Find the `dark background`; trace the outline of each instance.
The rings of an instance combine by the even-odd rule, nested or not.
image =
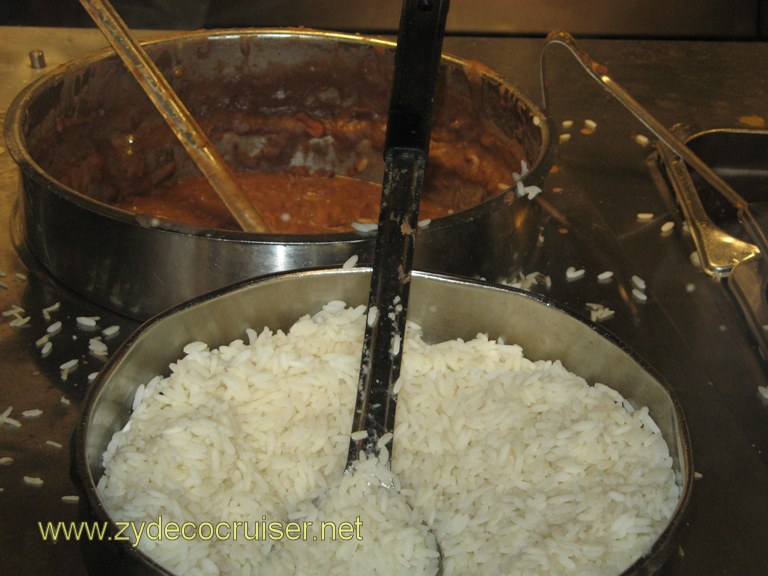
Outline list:
[[[529,36],[542,35],[553,29],[564,29],[581,36],[612,38],[666,38],[762,40],[768,38],[768,0],[452,0],[447,29],[450,34],[468,34]],[[237,27],[304,26],[316,28],[369,33],[390,33],[396,30],[400,6],[399,0],[113,0],[113,5],[132,28],[183,29]],[[92,26],[78,0],[0,0],[0,25],[56,26],[73,27]]]

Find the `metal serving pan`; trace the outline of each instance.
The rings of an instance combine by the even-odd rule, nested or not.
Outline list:
[[[676,539],[691,492],[693,473],[690,442],[684,417],[673,393],[648,367],[602,328],[582,320],[541,297],[511,288],[421,272],[414,272],[408,318],[422,325],[427,342],[458,338],[472,339],[480,331],[521,345],[530,359],[560,359],[565,367],[592,382],[598,381],[611,385],[635,405],[647,405],[668,444],[680,490],[679,505],[665,530],[647,553],[624,573],[628,575],[652,574],[664,563],[671,551],[676,550]],[[169,363],[181,356],[184,345],[193,340],[203,340],[213,347],[241,338],[246,328],[288,329],[301,315],[319,310],[325,302],[341,299],[351,306],[366,303],[371,269],[319,269],[271,276],[249,281],[186,303],[147,322],[116,353],[91,387],[73,440],[75,452],[74,476],[81,490],[81,513],[84,518],[112,522],[100,501],[95,487],[103,472],[102,456],[112,435],[126,424],[137,387],[157,374],[166,374]],[[87,563],[94,573],[145,574],[168,574],[127,542],[84,543]]]
[[[113,51],[105,51],[61,66],[23,90],[8,110],[5,133],[9,151],[20,168],[22,195],[17,217],[24,243],[54,277],[99,305],[141,320],[183,301],[239,280],[284,270],[341,264],[353,255],[369,263],[373,252],[373,235],[354,232],[322,235],[255,235],[242,232],[206,229],[136,215],[111,206],[109,198],[142,190],[158,179],[167,181],[195,174],[194,166]],[[198,31],[150,42],[144,46],[234,170],[279,170],[300,163],[303,167],[380,182],[383,169],[381,143],[374,138],[353,142],[310,135],[276,154],[251,121],[263,111],[307,114],[308,122],[321,117],[342,117],[354,122],[385,123],[395,44],[379,39],[301,29]],[[423,269],[496,278],[518,271],[535,245],[540,226],[538,204],[517,197],[513,175],[524,159],[530,171],[525,184],[539,184],[550,168],[551,128],[543,113],[515,87],[481,65],[443,56],[436,95],[432,151],[435,155],[435,132],[451,133],[455,141],[487,146],[488,126],[501,135],[483,158],[467,157],[467,162],[479,162],[475,172],[487,171],[489,157],[503,157],[508,176],[492,183],[493,193],[475,203],[462,197],[464,189],[444,191],[459,196],[461,209],[420,229],[416,265]],[[429,165],[441,164],[431,157]]]

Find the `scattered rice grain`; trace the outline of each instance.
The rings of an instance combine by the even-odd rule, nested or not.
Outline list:
[[[20,327],[24,326],[30,322],[31,318],[31,316],[24,316],[22,317],[18,317],[13,320],[9,322],[9,326],[14,327]]]
[[[43,479],[39,477],[31,476],[23,476],[23,481],[26,485],[34,487],[41,487],[44,483]]]
[[[638,134],[634,136],[633,140],[639,145],[643,147],[647,147],[649,145],[650,141],[648,137],[642,134]]]
[[[58,301],[53,304],[49,306],[42,309],[42,314],[45,321],[50,321],[52,312],[57,312],[60,308],[60,301]]]
[[[646,302],[648,298],[646,294],[644,292],[637,288],[633,288],[632,290],[632,294],[635,299],[640,302]]]
[[[7,425],[14,428],[21,428],[21,422],[16,419],[9,417],[13,410],[13,406],[9,406],[0,416],[0,425]]]
[[[701,262],[700,257],[697,251],[694,251],[690,253],[689,258],[690,262],[697,268],[701,268]]]
[[[634,287],[642,291],[646,289],[646,284],[644,280],[640,277],[634,274],[631,278],[631,282]]]
[[[581,279],[585,276],[585,269],[578,269],[572,266],[566,269],[566,279],[570,281]]]
[[[94,355],[99,357],[103,357],[108,355],[108,346],[102,341],[98,338],[91,338],[89,341],[89,351]]]
[[[102,335],[108,338],[109,338],[116,335],[120,332],[120,326],[118,325],[112,325],[102,330]]]
[[[60,365],[60,370],[72,370],[77,367],[79,363],[79,359],[71,359],[67,361]]]
[[[16,305],[12,305],[11,308],[6,310],[2,312],[2,317],[8,317],[12,316],[14,317],[18,317],[24,314],[26,310],[20,306]]]
[[[598,273],[597,280],[602,283],[606,283],[611,281],[614,275],[615,274],[611,271],[604,271],[599,274]]]
[[[597,303],[590,303],[586,303],[586,307],[590,312],[590,320],[593,322],[598,322],[610,319],[615,315],[615,311],[601,304]]]
[[[76,319],[76,323],[79,328],[89,330],[95,328],[99,319],[101,319],[97,316],[91,316],[93,317],[85,316],[78,316]]]
[[[374,223],[366,223],[352,222],[351,227],[355,230],[362,233],[368,233],[373,232],[377,230],[378,225]]]

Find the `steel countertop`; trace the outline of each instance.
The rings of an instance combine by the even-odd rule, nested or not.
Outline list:
[[[646,360],[667,381],[680,398],[691,434],[696,475],[693,498],[677,552],[661,572],[670,575],[763,575],[768,554],[768,406],[756,389],[767,384],[766,367],[724,284],[708,277],[690,263],[691,245],[677,226],[670,235],[660,234],[661,223],[672,219],[670,204],[657,189],[645,165],[652,148],[639,145],[636,134],[651,135],[582,71],[565,49],[551,47],[547,55],[550,115],[558,131],[570,133],[570,139],[558,145],[556,169],[545,181],[543,196],[552,216],[546,226],[544,247],[529,270],[551,275],[551,289],[536,288],[576,312],[588,316],[587,302],[598,302],[617,312],[603,325]],[[20,305],[31,318],[26,326],[12,327],[13,316],[0,317],[0,413],[11,405],[21,428],[0,428],[0,458],[13,458],[0,466],[0,560],[6,573],[41,574],[82,574],[84,569],[76,542],[44,542],[37,522],[77,519],[77,506],[62,502],[61,497],[76,493],[69,476],[69,442],[89,376],[105,362],[87,351],[91,334],[75,324],[78,316],[99,316],[98,327],[120,326],[119,334],[104,340],[112,352],[139,324],[95,306],[54,282],[23,248],[13,211],[19,191],[15,164],[0,141],[0,272],[0,311]],[[734,42],[582,40],[581,45],[597,60],[607,65],[613,77],[665,124],[684,123],[700,129],[740,127],[768,116],[768,78],[760,72],[768,68],[768,44]],[[106,45],[97,30],[0,27],[0,120],[14,96],[28,83],[55,66]],[[448,37],[444,52],[485,63],[540,103],[539,59],[543,38]],[[47,332],[41,309],[59,302],[61,307],[49,315],[63,323],[50,355],[42,359],[37,340]],[[631,298],[631,276],[637,275],[647,283],[647,302]],[[44,49],[48,67],[41,71],[30,68],[28,51]],[[63,381],[60,366],[75,357],[79,367]],[[585,270],[584,278],[568,281],[565,271],[569,266]],[[599,283],[595,276],[606,269],[615,272],[612,283]],[[597,124],[592,134],[580,133],[587,118]],[[43,478],[42,487],[26,485],[24,476]],[[22,411],[43,409],[38,418],[23,418]],[[640,212],[654,214],[650,221],[637,220]],[[562,128],[563,120],[573,120],[572,128]],[[145,38],[162,34],[142,33]]]

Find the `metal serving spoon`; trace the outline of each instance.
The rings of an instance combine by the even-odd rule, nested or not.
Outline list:
[[[261,213],[244,192],[219,153],[156,66],[133,36],[108,0],[79,0],[83,6],[157,109],[192,159],[243,230],[250,232],[267,233],[269,229]]]
[[[362,352],[360,374],[346,470],[351,469],[362,453],[379,457],[379,440],[394,429],[397,395],[392,391],[400,373],[413,259],[414,243],[418,222],[419,205],[430,138],[433,102],[449,0],[404,0],[401,16],[395,60],[395,66],[384,151],[385,169]],[[442,552],[439,545],[438,574],[442,574]],[[354,440],[356,433],[367,432],[365,439]]]

